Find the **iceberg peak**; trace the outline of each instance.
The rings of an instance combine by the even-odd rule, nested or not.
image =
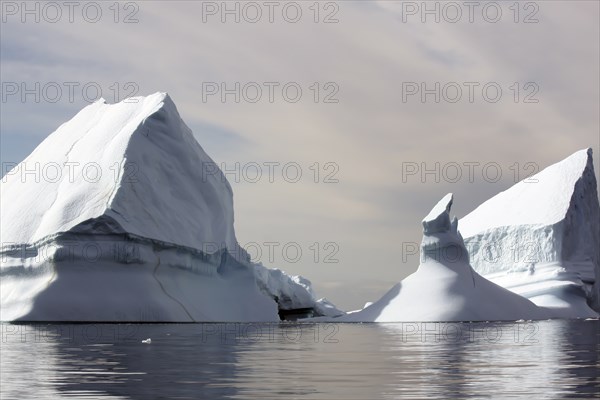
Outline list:
[[[422,221],[424,234],[428,235],[441,232],[446,232],[451,229],[450,212],[453,200],[453,193],[449,193],[442,198]]]
[[[573,198],[578,194],[575,189],[577,182],[583,180],[586,185],[596,186],[592,157],[592,148],[586,148],[578,151],[561,161],[547,167],[536,174],[524,179],[481,204],[473,211],[461,219],[462,232],[466,238],[488,229],[514,225],[530,225],[539,224],[550,225],[561,221],[571,206]]]
[[[456,268],[465,269],[466,264],[468,267],[469,258],[467,249],[465,247],[462,237],[458,231],[458,219],[454,216],[451,220],[450,212],[453,201],[453,194],[449,193],[440,200],[423,220],[423,237],[421,245],[421,255],[423,259],[430,258],[451,268]]]

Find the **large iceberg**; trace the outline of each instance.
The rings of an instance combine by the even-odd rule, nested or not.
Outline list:
[[[250,262],[249,256],[239,245],[235,237],[232,189],[222,172],[204,151],[180,117],[174,103],[166,93],[157,93],[146,97],[135,97],[113,105],[101,100],[88,106],[46,138],[27,158],[4,176],[1,186],[0,319],[6,321],[278,321],[278,308],[313,308],[318,316],[341,313],[325,301],[316,301],[309,282]]]
[[[455,216],[451,221],[449,214],[453,199],[452,194],[448,194],[433,208],[423,221],[423,238],[421,246],[421,262],[417,271],[398,283],[379,300],[356,312],[352,312],[340,317],[328,320],[343,322],[393,322],[416,321],[475,321],[498,320],[543,319],[550,317],[546,311],[528,300],[483,278],[473,270],[469,263],[469,256],[458,228],[458,221]]]
[[[595,311],[600,311],[600,211],[596,181],[592,160],[592,149],[579,151],[562,161],[548,167],[537,174],[518,183],[488,200],[460,220],[461,230],[470,253],[473,268],[488,279],[551,310],[554,317],[567,318],[598,317]]]

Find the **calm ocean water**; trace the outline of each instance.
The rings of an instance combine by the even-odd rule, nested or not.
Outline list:
[[[600,398],[600,321],[555,321],[509,323],[414,323],[392,324],[144,324],[2,325],[1,364],[1,399],[47,399],[70,398],[157,399],[339,399],[508,398],[551,399],[562,398]],[[151,344],[141,343],[151,337]]]

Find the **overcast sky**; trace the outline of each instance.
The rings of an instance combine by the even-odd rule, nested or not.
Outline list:
[[[166,90],[204,149],[229,172],[233,188],[238,241],[266,265],[311,279],[319,296],[326,296],[343,309],[352,309],[379,298],[386,290],[418,267],[418,255],[403,256],[403,249],[421,241],[421,220],[447,191],[455,194],[454,212],[460,218],[490,197],[524,177],[583,148],[593,147],[596,172],[600,155],[599,96],[599,3],[595,1],[551,1],[521,2],[427,3],[428,14],[420,2],[382,1],[295,2],[228,2],[225,10],[222,2],[164,1],[124,2],[76,2],[71,10],[61,2],[51,5],[4,1],[2,7],[0,44],[1,110],[1,155],[3,166],[22,160],[48,135],[100,94],[111,104],[131,94],[143,95]],[[269,242],[274,242],[274,258],[269,260]],[[422,168],[435,171],[438,162],[438,171],[421,176]],[[257,164],[263,176],[256,179]],[[303,174],[296,183],[296,170]]]

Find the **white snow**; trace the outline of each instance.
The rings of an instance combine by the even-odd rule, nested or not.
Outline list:
[[[590,182],[584,182],[589,185],[593,179],[595,185],[595,177],[593,171],[592,148],[578,151],[565,159],[544,169],[538,173],[519,182],[507,190],[499,193],[479,206],[470,214],[462,218],[460,227],[465,238],[487,229],[513,225],[549,225],[562,221],[569,210],[576,188],[577,182],[583,178]],[[579,188],[577,194],[584,194],[583,188]]]
[[[188,127],[183,123],[170,97],[161,92],[145,97],[137,97],[112,105],[100,100],[85,108],[72,119],[61,126],[33,151],[2,184],[2,195],[7,200],[2,203],[2,226],[3,242],[34,243],[51,235],[69,230],[87,220],[103,216],[112,219],[122,231],[150,238],[195,248],[201,243],[236,248],[233,220],[232,189],[219,170],[209,175],[206,171],[213,162],[196,141]],[[42,166],[53,164],[63,167],[61,179],[38,179],[38,183],[18,170],[33,169],[36,163]]]
[[[596,181],[593,168],[591,149],[579,151],[562,161],[548,167],[539,173],[518,183],[488,200],[460,220],[461,230],[465,238],[465,243],[471,255],[471,262],[474,269],[490,280],[551,310],[553,317],[570,318],[584,318],[598,315],[590,307],[600,310],[600,213]]]
[[[0,220],[2,236],[0,272],[1,320],[64,321],[277,321],[278,317],[274,293],[286,293],[285,307],[324,307],[314,298],[309,282],[252,265],[246,252],[239,246],[235,236],[232,189],[222,173],[201,147],[180,117],[174,104],[166,93],[157,93],[146,97],[136,97],[111,105],[102,100],[88,106],[46,138],[26,159],[2,179]],[[265,285],[264,276],[277,276]]]
[[[485,279],[475,272],[469,264],[469,258],[461,236],[457,229],[457,219],[450,220],[450,208],[452,204],[452,194],[448,194],[437,204],[423,221],[423,240],[421,246],[421,262],[417,271],[398,283],[379,300],[358,311],[336,318],[318,318],[314,320],[326,320],[342,322],[393,322],[416,321],[476,321],[499,320],[538,319],[548,318],[547,312],[526,299],[511,292]]]

